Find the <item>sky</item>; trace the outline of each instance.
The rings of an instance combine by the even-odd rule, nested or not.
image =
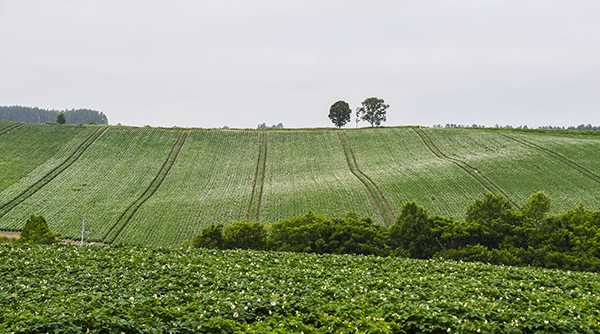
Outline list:
[[[389,104],[386,126],[447,124],[558,126],[586,124],[600,125],[600,0],[466,1],[403,0],[284,1],[118,0],[56,0],[50,1],[0,0],[0,106],[18,105],[54,109],[88,108],[105,112],[110,124],[162,126],[256,128],[259,123],[282,124],[287,128],[322,127],[333,126],[328,117],[330,105],[339,100],[347,101],[354,111],[368,97],[379,97]],[[355,127],[354,113],[347,127]]]

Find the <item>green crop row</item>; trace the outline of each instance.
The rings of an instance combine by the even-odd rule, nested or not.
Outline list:
[[[378,186],[388,201],[393,213],[397,215],[400,211],[403,204],[409,201],[415,201],[427,207],[431,213],[459,219],[463,216],[465,207],[475,199],[481,196],[486,190],[471,177],[457,166],[450,161],[438,158],[427,146],[413,129],[381,129],[377,131],[345,131],[355,155],[358,165],[364,173],[370,177]]]
[[[0,270],[3,274],[0,289],[0,330],[7,333],[136,332],[144,333],[263,332],[347,333],[366,332],[401,333],[405,332],[452,333],[597,333],[600,329],[600,278],[597,274],[433,260],[414,260],[364,256],[299,254],[279,252],[152,249],[123,247],[17,246],[0,245]]]
[[[382,225],[382,223],[372,199],[365,187],[350,170],[347,163],[342,144],[336,132],[331,131],[306,132],[269,132],[268,147],[266,171],[261,208],[261,221],[272,222],[306,213],[309,209],[327,216],[342,216],[348,211],[355,211],[362,216],[369,216]]]
[[[70,165],[48,179],[51,172],[57,170],[98,127],[43,125],[0,122],[1,129],[20,125],[0,137],[0,208],[12,201],[17,205],[0,219],[0,229],[20,230],[29,214],[45,215],[51,229],[65,237],[79,239],[82,215],[87,215],[91,231],[85,238],[95,241],[102,241],[123,215],[128,222],[116,242],[125,244],[175,246],[199,233],[202,228],[214,223],[225,223],[246,218],[256,221],[260,209],[260,221],[272,222],[302,214],[310,210],[332,217],[355,211],[361,216],[369,216],[379,223],[383,223],[381,216],[390,224],[406,202],[415,200],[435,214],[461,220],[466,206],[488,190],[505,194],[515,204],[523,203],[532,192],[545,191],[553,200],[552,213],[564,212],[580,203],[595,211],[600,208],[600,165],[598,161],[600,139],[593,136],[515,132],[480,129],[422,129],[398,128],[345,130],[339,132],[330,130],[306,131],[271,131],[262,133],[254,131],[213,131],[191,130],[176,159],[169,159],[173,166],[159,175],[182,129],[164,129],[111,127]],[[21,194],[22,203],[14,202]]]
[[[142,205],[120,237],[117,239],[117,243],[144,245],[155,245],[167,246],[180,245],[183,240],[190,239],[204,228],[213,223],[229,223],[233,220],[246,219],[255,175],[258,154],[259,132],[234,132],[192,131],[169,173],[154,195]]]
[[[67,158],[66,154],[74,151],[75,147],[82,143],[96,128],[92,127],[57,127],[47,126],[43,127],[38,125],[29,124],[9,123],[14,126],[17,125],[18,127],[0,137],[0,193],[40,166],[54,158],[63,161]],[[55,161],[50,161],[50,165],[55,166]],[[4,204],[5,199],[1,199],[0,205]]]
[[[554,200],[552,209],[553,213],[565,211],[581,203],[596,211],[600,206],[600,189],[598,183],[558,158],[542,150],[511,139],[512,134],[505,135],[501,132],[488,130],[472,131],[464,129],[425,129],[428,135],[445,154],[462,161],[471,166],[496,185],[515,203],[523,203],[529,194],[544,190]],[[595,145],[589,145],[590,151]],[[598,152],[591,154],[598,156]],[[572,161],[577,162],[577,158]]]
[[[87,215],[87,226],[91,231],[85,238],[94,241],[101,241],[117,221],[120,215],[145,191],[156,176],[178,137],[181,131],[156,130],[140,128],[110,128],[95,141],[76,162],[29,198],[11,211],[0,220],[4,228],[21,228],[26,219],[33,214],[42,215],[47,219],[50,229],[66,238],[80,238],[82,215]]]

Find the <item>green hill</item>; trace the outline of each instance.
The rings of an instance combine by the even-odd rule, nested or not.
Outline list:
[[[275,130],[269,131],[240,130],[167,129],[91,126],[22,124],[2,121],[0,125],[0,230],[20,230],[30,214],[44,215],[51,229],[66,238],[80,238],[82,215],[86,215],[91,232],[86,235],[87,240],[121,244],[177,246],[211,224],[244,219],[272,222],[304,213],[308,210],[331,217],[339,217],[351,210],[390,227],[404,203],[413,200],[429,209],[429,213],[462,219],[467,205],[487,192],[504,195],[518,208],[533,192],[544,191],[553,199],[552,214],[568,210],[580,203],[592,210],[600,210],[600,137],[574,133],[549,133],[484,129],[430,129],[408,128]]]

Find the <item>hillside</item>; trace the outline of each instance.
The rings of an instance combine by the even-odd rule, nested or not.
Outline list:
[[[66,238],[80,238],[82,215],[86,215],[91,231],[85,239],[119,244],[177,246],[210,224],[245,219],[271,222],[312,211],[332,217],[339,217],[351,210],[387,226],[391,225],[405,202],[414,200],[429,209],[429,213],[462,219],[467,205],[487,192],[504,195],[517,208],[534,192],[544,190],[553,200],[552,213],[573,209],[579,202],[592,211],[600,209],[600,137],[575,134],[524,132],[489,129],[434,129],[405,128],[289,130],[281,131],[177,129],[22,124],[2,121],[0,125],[0,230],[20,230],[31,213],[45,216],[51,229]]]

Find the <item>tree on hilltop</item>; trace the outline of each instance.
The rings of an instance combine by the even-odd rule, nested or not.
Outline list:
[[[379,99],[375,97],[371,97],[362,102],[362,106],[357,109],[357,117],[359,114],[361,119],[371,124],[372,127],[377,126],[386,121],[386,110],[390,106],[386,104],[383,99]]]
[[[66,123],[66,119],[63,113],[62,113],[58,114],[58,115],[56,119],[56,123],[60,124],[64,124]]]
[[[341,100],[334,103],[330,108],[330,112],[328,116],[335,126],[340,128],[350,121],[351,115],[351,110],[347,102]]]

